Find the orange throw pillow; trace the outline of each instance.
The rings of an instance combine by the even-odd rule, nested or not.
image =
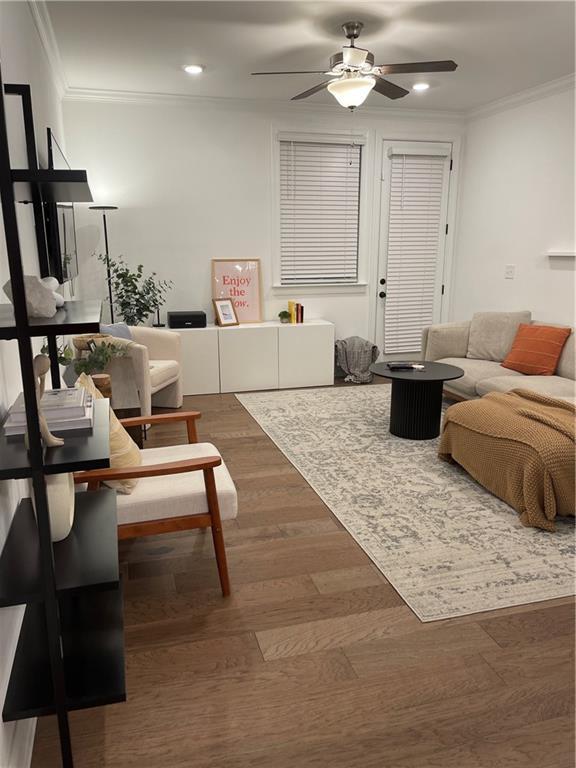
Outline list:
[[[554,375],[564,345],[571,333],[571,329],[552,326],[520,324],[510,351],[501,365],[506,368],[528,375]]]

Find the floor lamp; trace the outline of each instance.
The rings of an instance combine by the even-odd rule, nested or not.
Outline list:
[[[112,293],[109,254],[108,238],[106,214],[107,211],[119,210],[117,206],[88,206],[92,210],[102,211],[105,246],[105,257],[107,276],[108,289],[110,309],[110,322],[114,323],[113,297]]]

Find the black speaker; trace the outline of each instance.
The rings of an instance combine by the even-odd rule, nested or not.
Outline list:
[[[174,329],[197,328],[204,328],[207,324],[205,311],[175,311],[167,313],[168,326]]]

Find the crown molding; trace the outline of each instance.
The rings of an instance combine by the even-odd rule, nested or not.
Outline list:
[[[343,117],[348,114],[334,104],[319,104],[266,99],[215,97],[208,97],[183,94],[166,94],[162,93],[67,87],[63,100],[70,102],[90,102],[132,104],[145,105],[204,108],[265,113],[287,113],[291,115],[313,113],[329,114],[335,116]],[[441,110],[408,109],[397,107],[362,107],[358,112],[358,116],[377,117],[389,119],[414,119],[436,121],[461,122],[466,116],[463,112]]]
[[[563,77],[557,79],[514,94],[510,96],[501,98],[469,111],[466,114],[467,120],[487,117],[557,94],[576,88],[576,74],[572,73]]]
[[[65,74],[55,34],[45,0],[28,0],[28,5],[50,67],[56,87],[61,98],[64,98],[65,94],[68,89],[68,83]]]

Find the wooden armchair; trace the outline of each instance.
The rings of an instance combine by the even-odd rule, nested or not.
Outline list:
[[[96,490],[102,482],[138,478],[138,483],[130,495],[117,493],[119,540],[197,528],[211,528],[222,592],[225,597],[231,593],[221,521],[237,516],[237,495],[233,481],[217,449],[211,443],[197,443],[196,420],[201,417],[199,412],[179,412],[125,419],[120,422],[126,427],[149,424],[153,425],[183,421],[187,424],[188,444],[141,450],[142,462],[140,466],[119,469],[111,468],[75,473],[75,483],[87,483],[88,490]]]

